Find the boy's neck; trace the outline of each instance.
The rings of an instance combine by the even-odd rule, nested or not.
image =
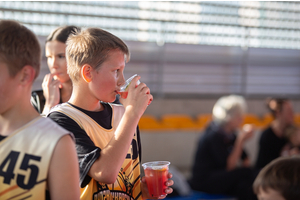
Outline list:
[[[88,111],[102,111],[104,108],[100,101],[96,99],[92,99],[84,95],[78,96],[80,95],[73,94],[75,93],[74,90],[69,101],[68,102],[76,106]]]
[[[40,116],[39,114],[30,103],[28,100],[28,102],[23,100],[20,100],[24,102],[17,104],[16,104],[9,110],[4,113],[1,113],[0,118],[0,135],[5,136],[7,136],[11,134],[15,131],[31,121],[36,118]]]

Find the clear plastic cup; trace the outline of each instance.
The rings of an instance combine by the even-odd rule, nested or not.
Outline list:
[[[128,88],[133,78],[137,76],[137,74],[134,75],[130,77],[130,78],[126,80],[125,84],[124,84],[120,87],[120,91],[117,93],[122,97],[120,98],[126,99],[128,95]],[[139,79],[136,84],[136,88],[140,83]],[[148,104],[148,105],[150,104],[152,100],[150,100]]]
[[[118,92],[121,97],[121,98],[126,99],[128,95],[128,87],[130,84],[133,78],[137,76],[137,74],[134,75],[130,77],[130,78],[126,80],[125,84],[124,84],[120,87],[120,91]],[[137,83],[136,87],[137,86],[141,83],[140,82],[138,79]]]
[[[152,197],[156,198],[163,197],[166,195],[165,190],[168,188],[165,184],[168,180],[167,174],[168,176],[170,162],[166,161],[155,161],[153,162],[149,162],[142,164],[145,174],[146,181],[149,193]]]

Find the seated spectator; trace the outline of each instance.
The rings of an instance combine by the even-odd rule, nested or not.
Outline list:
[[[250,167],[249,159],[243,148],[246,141],[252,137],[254,131],[252,126],[250,125],[245,126],[242,131],[238,133],[238,129],[241,125],[243,121],[243,116],[246,111],[246,103],[243,97],[235,95],[228,95],[220,98],[213,107],[212,115],[213,119],[211,123],[205,131],[199,142],[192,171],[192,177],[190,181],[192,189],[204,192],[218,194],[222,194],[234,196],[241,200],[256,199],[251,187],[254,179],[254,174]],[[242,166],[238,166],[240,162]]]
[[[263,131],[260,138],[259,143],[259,147],[257,159],[255,166],[258,171],[273,160],[280,156],[284,146],[288,143],[287,139],[284,135],[284,131],[287,126],[293,124],[293,110],[292,105],[290,101],[286,99],[267,99],[267,105],[269,109],[274,117],[274,119],[268,128]]]
[[[300,200],[300,156],[294,156],[292,157],[284,157],[278,158],[274,160],[263,168],[260,172],[255,180],[253,185],[253,189],[259,200]]]

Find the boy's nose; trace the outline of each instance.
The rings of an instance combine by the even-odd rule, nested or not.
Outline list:
[[[118,82],[119,84],[118,85],[120,86],[124,84],[125,84],[126,81],[123,74],[122,77],[121,75]]]

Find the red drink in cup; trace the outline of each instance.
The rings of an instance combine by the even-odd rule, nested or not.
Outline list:
[[[168,179],[167,174],[168,176],[169,166],[170,162],[166,161],[157,161],[153,162],[149,162],[145,163],[142,165],[144,169],[148,190],[150,195],[155,198],[163,197],[166,195],[165,190],[166,189],[167,189],[166,183]]]
[[[118,92],[118,94],[122,97],[120,98],[126,99],[128,95],[128,91],[126,91],[120,92],[122,91]]]

